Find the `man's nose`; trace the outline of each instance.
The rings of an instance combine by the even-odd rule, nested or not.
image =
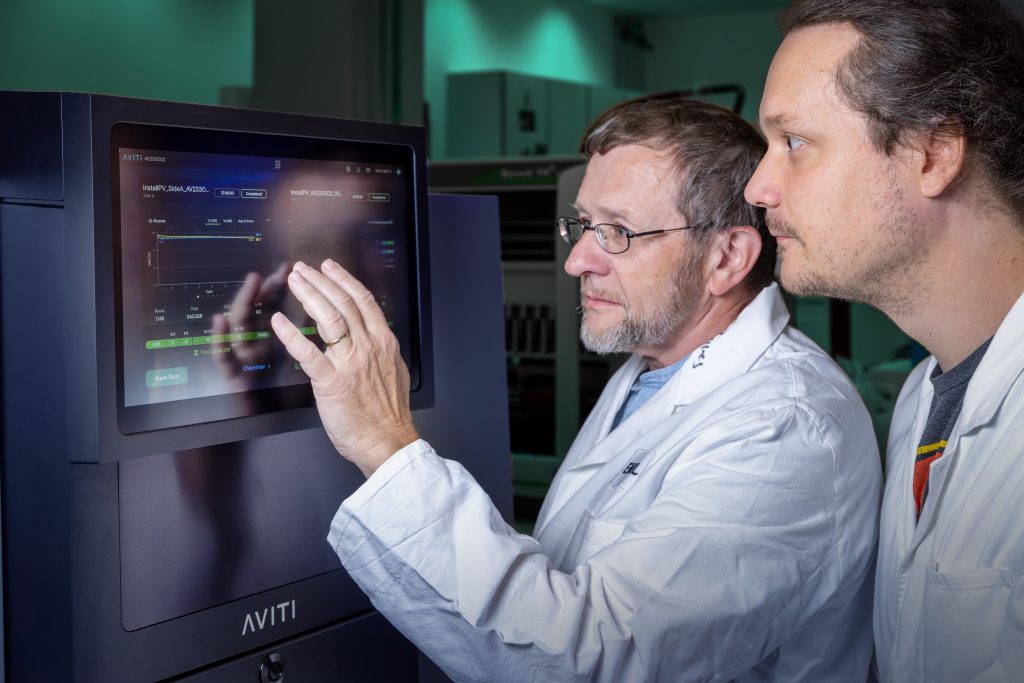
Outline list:
[[[608,254],[603,250],[598,241],[596,233],[591,230],[586,230],[577,243],[573,246],[564,266],[566,272],[573,277],[579,277],[583,274],[589,272],[603,275],[607,269]]]
[[[767,154],[761,161],[745,187],[744,198],[750,204],[767,209],[779,207],[781,197],[778,181],[771,161]]]

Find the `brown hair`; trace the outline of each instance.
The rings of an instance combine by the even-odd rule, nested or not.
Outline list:
[[[837,67],[837,88],[850,106],[865,116],[876,148],[890,155],[895,145],[907,145],[919,134],[929,133],[965,135],[969,161],[987,175],[999,200],[1010,208],[1019,223],[1024,223],[1024,112],[1024,27],[1018,10],[999,0],[797,0],[782,16],[783,34],[823,24],[849,24],[862,38]]]

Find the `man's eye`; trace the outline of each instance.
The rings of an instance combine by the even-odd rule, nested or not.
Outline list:
[[[786,138],[786,142],[787,146],[790,151],[795,151],[801,147],[806,143],[801,139],[787,134]]]
[[[610,226],[615,237],[625,239],[630,235],[629,230],[621,226],[615,225]]]

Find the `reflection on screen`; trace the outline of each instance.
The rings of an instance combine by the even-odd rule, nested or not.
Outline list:
[[[410,167],[402,163],[212,153],[120,146],[116,148],[119,180],[123,373],[123,406],[140,406],[306,383],[307,379],[274,337],[268,320],[276,310],[283,310],[313,341],[320,342],[316,330],[286,289],[285,278],[292,264],[300,260],[316,267],[329,256],[353,272],[377,297],[405,351],[410,345],[410,251],[412,244],[407,209]]]

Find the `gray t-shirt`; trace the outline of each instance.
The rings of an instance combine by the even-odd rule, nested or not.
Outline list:
[[[934,389],[934,393],[925,427],[916,453],[913,486],[917,514],[919,518],[928,492],[928,477],[930,464],[942,456],[948,439],[961,412],[963,401],[969,382],[980,363],[991,342],[991,337],[975,350],[972,354],[948,371],[943,372],[937,364],[930,377]]]

